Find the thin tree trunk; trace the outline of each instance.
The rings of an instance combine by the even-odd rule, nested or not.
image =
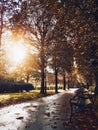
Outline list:
[[[55,66],[55,93],[58,93],[58,70]]]
[[[0,29],[0,46],[1,48],[2,40],[2,35],[3,23],[3,3],[1,6],[1,12],[0,17],[1,21],[0,19],[1,24]]]
[[[29,75],[27,75],[26,81],[28,84],[29,80]]]
[[[66,79],[65,72],[63,72],[63,73],[63,89],[66,90],[66,80],[65,77]]]
[[[95,91],[95,95],[98,95],[98,71],[96,71],[95,74],[95,80],[96,86]]]
[[[44,94],[44,69],[45,68],[41,67],[41,93]]]
[[[42,39],[41,46],[41,88],[40,93],[45,94],[45,65],[44,52],[44,39]]]

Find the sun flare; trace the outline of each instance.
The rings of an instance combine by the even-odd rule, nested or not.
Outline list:
[[[20,64],[25,60],[26,56],[26,48],[22,45],[24,44],[18,43],[12,43],[14,44],[9,44],[11,45],[7,47],[6,51],[7,55],[7,59],[9,63],[13,65],[13,67],[15,67]]]
[[[17,63],[17,64],[22,61],[25,57],[25,51],[23,47],[19,46],[12,46],[10,49],[9,53],[9,57],[10,59],[13,63]]]

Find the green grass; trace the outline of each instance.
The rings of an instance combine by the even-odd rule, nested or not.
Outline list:
[[[26,92],[14,93],[10,93],[0,94],[0,107],[1,107],[13,104],[18,103],[24,102],[30,100],[34,100],[32,99],[39,98],[45,96],[47,96],[55,94],[53,91],[48,91],[46,95],[40,94],[40,91],[36,90],[35,90],[31,92]]]

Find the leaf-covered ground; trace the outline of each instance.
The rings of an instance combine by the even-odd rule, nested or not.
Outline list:
[[[95,116],[96,115],[94,115],[91,113],[79,113],[81,114],[77,113],[79,114],[75,114],[72,119],[73,120],[72,123],[66,122],[63,123],[63,124],[66,129],[67,130],[98,130],[98,121]]]

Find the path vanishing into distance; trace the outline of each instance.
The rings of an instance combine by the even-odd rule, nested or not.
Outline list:
[[[98,130],[98,129],[95,128],[98,128],[96,124],[92,124],[94,125],[93,129],[85,129],[85,128],[89,128],[89,125],[87,126],[87,123],[85,122],[78,124],[79,122],[76,124],[69,124],[68,121],[69,123],[70,111],[69,100],[72,96],[74,94],[70,92],[72,91],[64,91],[54,95],[41,98],[19,104],[8,106],[0,109],[0,130]],[[90,118],[91,122],[93,119]],[[88,127],[84,127],[85,125]],[[85,119],[86,118],[82,119],[85,120]],[[90,127],[91,128],[91,125]]]

